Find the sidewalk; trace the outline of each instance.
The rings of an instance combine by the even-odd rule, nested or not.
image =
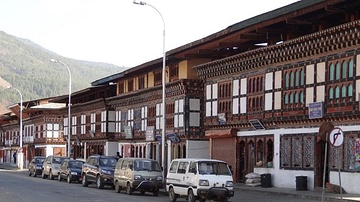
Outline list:
[[[238,183],[234,185],[235,194],[240,192],[243,191],[251,191],[255,194],[256,192],[260,192],[268,194],[276,195],[291,196],[295,198],[308,199],[320,201],[323,199],[324,202],[330,201],[349,202],[360,202],[360,195],[354,194],[345,194],[339,195],[341,194],[327,193],[325,191],[323,195],[322,190],[318,191],[313,190],[301,191],[297,191],[296,189],[288,188],[284,188],[270,187],[266,188],[260,187],[256,187],[246,186],[246,185],[242,183]],[[160,190],[160,195],[167,195],[167,193],[164,188]],[[341,198],[342,195],[342,200]]]
[[[25,168],[21,170],[19,169],[18,168],[16,164],[12,163],[0,163],[0,169],[5,170],[10,170],[23,171],[28,169],[25,169]]]
[[[288,196],[292,196],[296,198],[300,198],[316,200],[321,201],[323,197],[324,202],[325,201],[338,201],[347,202],[360,201],[360,195],[356,194],[344,194],[340,195],[340,194],[322,192],[322,190],[317,191],[317,190],[298,191],[294,188],[285,188],[269,187],[265,188],[261,187],[252,187],[241,183],[237,183],[236,185],[235,183],[234,189],[241,192],[242,190],[246,191],[261,192],[271,194],[284,195]],[[342,199],[341,201],[341,197],[342,195]]]

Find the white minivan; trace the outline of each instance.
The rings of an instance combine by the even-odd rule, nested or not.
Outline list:
[[[212,200],[225,201],[234,196],[233,183],[233,178],[230,170],[226,162],[220,160],[208,159],[197,159],[186,158],[182,159],[173,159],[168,170],[166,181],[166,190],[169,195],[170,201],[175,202],[178,197],[186,197],[191,202],[195,202],[197,199],[202,202],[206,201],[207,199]]]

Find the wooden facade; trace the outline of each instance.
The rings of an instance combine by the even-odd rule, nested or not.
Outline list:
[[[160,160],[161,117],[166,116],[166,156],[168,163],[172,158],[195,157],[196,152],[190,148],[189,141],[205,142],[209,147],[207,152],[210,157],[224,160],[231,165],[235,182],[245,182],[245,175],[250,172],[271,173],[274,187],[295,187],[295,176],[304,175],[308,177],[310,190],[320,186],[324,175],[326,181],[336,184],[337,177],[335,172],[339,167],[346,182],[344,189],[350,193],[360,193],[353,188],[357,186],[360,160],[354,153],[360,144],[359,105],[360,81],[360,1],[354,0],[308,0],[294,3],[235,24],[206,37],[169,51],[166,55],[166,84],[162,83],[162,58],[151,61],[93,82],[92,87],[71,94],[72,103],[67,103],[67,96],[62,96],[52,99],[53,102],[71,104],[71,117],[67,116],[67,107],[50,110],[39,109],[26,112],[31,116],[25,126],[34,127],[34,134],[44,134],[46,123],[60,123],[60,139],[49,139],[39,135],[34,135],[34,143],[41,145],[48,145],[56,141],[66,147],[68,135],[71,142],[71,154],[77,158],[85,158],[92,154],[115,155],[118,150],[125,157],[146,157]],[[328,147],[329,162],[324,165],[325,142],[320,129],[323,124],[342,128],[345,135],[342,147]],[[0,117],[3,148],[11,148],[10,142],[17,138],[18,124],[17,118],[4,117]],[[162,94],[162,85],[166,87],[165,112],[161,112]],[[36,150],[36,144],[34,153],[46,156],[41,149]],[[324,174],[323,166],[329,167]],[[327,127],[325,132],[330,132],[331,127]],[[72,120],[68,127],[68,118]],[[70,126],[71,134],[67,134]],[[341,164],[336,163],[341,158]]]
[[[359,108],[360,60],[360,26],[359,13],[350,9],[348,14],[343,15],[339,23],[331,26],[326,23],[322,25],[316,24],[313,31],[278,43],[247,51],[194,67],[205,82],[205,99],[206,107],[205,126],[207,135],[214,144],[210,151],[211,157],[223,159],[232,164],[234,171],[234,177],[237,182],[245,182],[245,175],[252,172],[271,173],[273,177],[273,185],[281,187],[295,187],[294,183],[284,180],[280,176],[287,176],[294,179],[296,175],[307,175],[311,189],[322,186],[323,176],[326,182],[339,183],[335,177],[335,173],[339,167],[348,178],[348,183],[343,187],[350,192],[357,192],[353,187],[356,183],[353,177],[360,171],[357,146],[359,142],[359,127],[360,113]],[[329,147],[329,163],[324,165],[325,141],[319,137],[319,130],[322,123],[329,123],[340,128],[345,131],[344,144],[340,147]],[[223,130],[237,130],[237,140],[223,132]],[[223,144],[235,149],[228,151],[226,156],[218,156],[224,150]],[[303,20],[309,22],[313,19],[304,14]],[[312,118],[315,109],[321,116]],[[323,166],[329,167],[323,174]],[[355,2],[349,0],[349,5]],[[326,9],[330,5],[323,5]],[[311,105],[318,105],[314,109]],[[337,159],[342,159],[340,164]]]

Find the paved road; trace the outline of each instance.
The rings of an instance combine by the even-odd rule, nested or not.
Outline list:
[[[3,202],[51,202],[80,202],[84,201],[91,202],[110,202],[114,201],[119,202],[127,202],[131,201],[142,202],[162,202],[169,201],[168,196],[161,196],[155,197],[150,193],[141,196],[137,191],[132,196],[126,195],[124,191],[119,194],[110,188],[106,188],[102,190],[95,188],[95,185],[91,185],[86,188],[77,183],[73,183],[69,184],[65,182],[59,182],[56,180],[52,180],[30,177],[23,171],[17,171],[1,170],[0,168],[0,201]],[[261,201],[272,202],[315,202],[315,200],[311,200],[280,195],[249,191],[235,191],[235,197],[230,200],[232,202],[242,201],[243,202],[257,202]],[[187,201],[185,198],[179,198],[177,202]]]

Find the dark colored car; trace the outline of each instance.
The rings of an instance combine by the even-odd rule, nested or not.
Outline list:
[[[67,159],[63,161],[60,166],[58,176],[58,181],[63,181],[61,180],[66,179],[68,183],[71,183],[73,181],[81,182],[81,175],[82,167],[84,163],[84,161],[78,160],[73,160]]]
[[[91,155],[87,160],[85,164],[83,165],[82,170],[82,185],[85,187],[92,183],[96,183],[96,187],[100,189],[104,188],[105,185],[108,185],[114,188],[113,182],[114,178],[114,171],[118,158],[117,158],[113,156]]]
[[[41,175],[42,173],[42,167],[43,163],[46,158],[47,157],[41,156],[35,156],[29,164],[29,170],[28,168],[29,176],[33,176],[36,177],[37,175]]]

